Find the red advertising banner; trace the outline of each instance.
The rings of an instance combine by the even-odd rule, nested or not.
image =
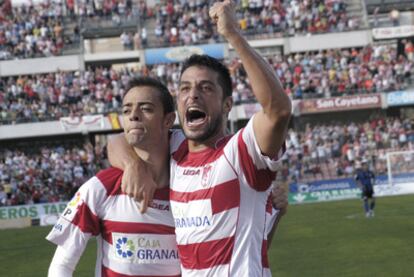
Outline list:
[[[381,108],[381,94],[367,94],[365,95],[348,96],[331,98],[315,99],[302,100],[299,104],[299,109],[301,114],[318,113],[338,111],[355,110],[360,109]]]

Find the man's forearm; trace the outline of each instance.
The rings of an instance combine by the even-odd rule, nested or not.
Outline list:
[[[129,165],[137,161],[138,157],[136,153],[126,140],[124,134],[115,135],[110,137],[108,141],[108,159],[111,165],[111,166],[119,168],[123,170]]]
[[[268,63],[249,45],[247,40],[238,32],[234,32],[226,37],[228,41],[234,48],[240,58],[249,78],[254,95],[263,108],[264,113],[270,116],[276,112],[281,113],[285,112],[290,113],[291,111],[291,103],[289,97],[285,94],[282,86],[274,71]]]
[[[124,171],[123,173],[121,185],[121,190],[128,195],[134,198],[142,204],[140,210],[143,214],[147,210],[148,204],[152,198],[157,185],[145,161],[142,160],[128,143],[123,135],[118,135],[112,137],[108,142],[108,158],[112,166],[119,168]]]

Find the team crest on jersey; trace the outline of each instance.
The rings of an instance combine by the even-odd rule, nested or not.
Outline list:
[[[203,167],[202,176],[202,178],[201,183],[203,187],[206,187],[208,185],[209,181],[209,177],[212,167],[211,165],[207,165]]]
[[[80,191],[79,193],[79,190],[68,204],[62,214],[62,217],[70,221],[72,221],[78,210],[78,208],[81,204],[82,203]]]

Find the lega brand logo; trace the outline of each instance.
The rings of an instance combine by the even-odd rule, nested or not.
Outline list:
[[[195,170],[193,169],[186,169],[183,171],[183,175],[189,176],[198,175],[200,174],[200,169]]]
[[[135,250],[135,246],[132,240],[127,239],[129,238],[123,237],[117,240],[115,246],[117,250],[116,251],[117,255],[122,258],[129,258],[133,257]]]
[[[169,204],[160,203],[153,201],[151,201],[148,205],[149,207],[163,211],[169,211],[170,209],[170,208]],[[137,202],[138,204],[140,203],[138,202]]]

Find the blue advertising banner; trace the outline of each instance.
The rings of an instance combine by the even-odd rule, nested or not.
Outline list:
[[[399,106],[410,105],[414,104],[414,91],[410,90],[412,91],[397,91],[386,94],[387,98],[387,102],[388,106]]]
[[[327,191],[332,190],[353,189],[358,188],[354,179],[352,178],[343,178],[341,179],[325,180],[321,181],[317,181],[306,183],[292,183],[289,187],[289,193],[303,193],[308,192]],[[405,173],[401,174],[397,174],[393,176],[393,181],[396,183],[407,183],[414,182],[414,173]],[[388,175],[380,175],[376,177],[376,185],[384,185],[388,184]]]
[[[184,46],[180,47],[164,48],[149,49],[145,50],[145,63],[149,65],[153,64],[168,63],[174,63],[182,61],[193,54],[205,54],[213,57],[219,59],[223,59],[224,57],[225,44],[206,44],[204,45]]]
[[[355,199],[361,197],[361,190],[357,187],[353,178],[344,178],[342,179],[328,180],[305,183],[294,183],[290,185],[290,190],[288,196],[288,200],[290,204],[312,203],[326,201],[335,201],[347,199]],[[402,195],[403,194],[414,194],[414,173],[405,173],[393,176],[393,185],[388,185],[388,177],[385,175],[381,175],[376,178],[376,184],[374,187],[374,192],[376,196]]]
[[[289,187],[289,192],[294,193],[300,193],[320,191],[325,191],[343,189],[348,189],[357,188],[357,186],[355,182],[352,178],[344,178],[340,179],[326,180],[319,181],[315,181],[307,183],[292,183]]]

